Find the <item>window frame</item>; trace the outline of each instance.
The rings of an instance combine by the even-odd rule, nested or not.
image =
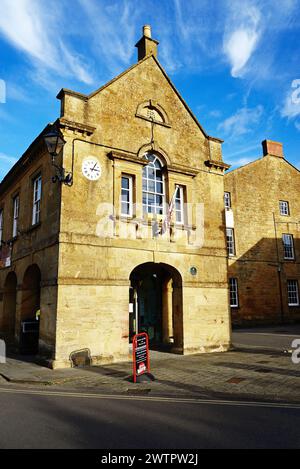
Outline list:
[[[231,197],[231,193],[227,191],[225,191],[224,194],[224,205],[225,209],[227,209],[228,210],[232,208]],[[226,205],[226,201],[230,202],[229,203],[229,205]],[[227,195],[228,197],[225,196]]]
[[[18,236],[18,224],[19,220],[20,204],[20,196],[18,192],[13,198],[13,222],[12,237],[15,238]]]
[[[287,282],[287,290],[288,302],[288,306],[294,307],[300,305],[299,300],[299,289],[298,280],[296,279],[288,279]],[[290,294],[294,295],[293,294],[293,293],[296,295],[297,303],[294,303],[290,302]],[[293,282],[294,286],[296,287],[294,291],[293,290],[288,287],[290,287],[292,282]]]
[[[134,180],[134,176],[129,174],[122,173],[121,178],[121,200],[120,202],[121,208],[120,212],[122,217],[131,218],[133,217],[133,194]],[[123,194],[123,190],[124,191],[128,192],[129,196],[128,203],[127,201],[123,202],[122,198]],[[127,179],[129,181],[129,185],[128,189],[124,188],[123,187],[123,179]],[[129,209],[129,213],[123,213],[123,204],[124,204],[128,205]]]
[[[154,161],[149,161],[149,164],[145,166],[142,170],[142,200],[143,216],[154,216],[165,217],[166,191],[166,184],[164,170],[165,165],[161,159],[156,153],[152,152],[147,152],[145,155],[146,160],[148,155],[154,157]],[[155,173],[153,178],[149,178],[148,171],[146,177],[144,173],[151,163],[154,168]],[[154,196],[155,203],[149,206],[148,198],[149,194]],[[149,181],[154,182],[155,187],[154,191],[149,191]],[[157,197],[162,197],[162,206],[156,204]],[[157,183],[162,184],[162,192],[157,192]],[[157,178],[156,172],[161,171],[161,180]],[[160,165],[160,169],[156,168],[155,163],[157,159]],[[144,203],[144,196],[147,195],[147,201],[148,202]],[[154,207],[154,211],[149,211],[149,207]],[[146,191],[144,188],[144,183],[146,180]],[[162,213],[158,213],[160,209]]]
[[[175,221],[176,225],[180,225],[180,226],[184,225],[186,221],[185,218],[186,217],[185,210],[185,201],[186,187],[182,185],[176,184],[176,195],[174,203]],[[180,207],[178,210],[176,203],[178,202],[180,203]],[[177,214],[180,214],[180,221],[178,220],[177,219]],[[179,193],[179,197],[177,197],[178,192]]]
[[[0,249],[2,244],[3,239],[4,223],[4,208],[2,207],[0,207]]]
[[[41,221],[41,210],[42,190],[42,176],[43,175],[39,174],[38,175],[34,177],[32,181],[33,185],[33,197],[32,218],[32,226],[34,226],[38,225]],[[37,187],[37,190],[36,188],[36,184],[40,182],[40,187]],[[39,198],[36,198],[36,194],[39,194]]]
[[[229,293],[230,307],[233,308],[238,308],[239,306],[239,301],[238,284],[238,280],[236,277],[232,277],[230,278],[229,279]],[[232,300],[234,297],[235,301],[235,304]]]
[[[282,236],[282,237],[284,260],[295,260],[295,254],[294,243],[294,239],[292,234],[283,233]],[[289,245],[284,242],[285,241],[283,240],[287,238],[291,240],[291,244]],[[287,249],[291,249],[292,256],[285,255],[287,254]]]
[[[230,227],[226,228],[226,240],[228,256],[230,257],[234,257],[236,255],[236,251],[235,238],[234,228],[228,228]],[[230,231],[231,232],[231,236],[232,240],[231,241],[227,238],[229,238],[228,232]],[[232,252],[230,252],[230,242],[231,244]]]
[[[279,211],[281,216],[290,216],[290,212],[289,203],[288,201],[280,200],[279,203]],[[286,204],[285,207],[287,208],[287,213],[283,213],[282,208],[284,207],[283,203],[284,204]]]

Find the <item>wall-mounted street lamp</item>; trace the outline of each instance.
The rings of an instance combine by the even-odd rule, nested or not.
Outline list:
[[[57,158],[62,150],[66,142],[63,137],[57,126],[54,124],[44,136],[44,140],[47,147],[49,153],[52,159],[52,164],[56,169],[57,173],[52,179],[52,183],[59,182],[69,185],[72,185],[73,177],[72,173],[66,173],[65,168],[57,164]]]

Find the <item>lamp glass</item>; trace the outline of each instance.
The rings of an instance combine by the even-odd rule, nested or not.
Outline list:
[[[51,156],[55,156],[59,154],[63,147],[65,143],[64,139],[63,139],[58,130],[54,129],[53,129],[43,136],[49,153]]]

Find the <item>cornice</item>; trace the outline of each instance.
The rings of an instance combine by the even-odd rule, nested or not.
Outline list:
[[[93,134],[96,129],[96,127],[86,124],[80,123],[63,118],[60,118],[59,121],[60,127],[63,128],[74,131],[77,131],[81,133],[86,134],[89,136]]]
[[[213,168],[218,169],[222,171],[224,171],[230,168],[231,166],[221,161],[211,160],[206,160],[205,163],[206,166],[210,168]]]
[[[108,153],[108,158],[112,160],[121,160],[128,161],[146,166],[149,162],[146,158],[142,158],[138,157],[135,153],[123,152],[113,150]]]

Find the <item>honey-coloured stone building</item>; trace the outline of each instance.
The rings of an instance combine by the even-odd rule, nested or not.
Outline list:
[[[222,160],[221,140],[207,135],[170,80],[157,58],[158,42],[151,37],[151,29],[147,25],[138,44],[138,62],[89,96],[65,89],[60,90],[61,114],[54,125],[45,128],[3,180],[0,186],[1,267],[0,272],[0,332],[18,345],[24,321],[39,318],[38,354],[52,367],[69,367],[74,356],[86,353],[93,365],[129,359],[129,343],[135,331],[148,331],[151,347],[183,354],[200,352],[227,351],[230,345],[230,318],[228,301],[227,258],[223,202],[224,172],[228,167]],[[51,158],[43,138],[55,129],[60,132],[65,144],[59,154]]]
[[[237,325],[271,324],[300,321],[299,285],[300,273],[300,171],[290,163],[284,156],[282,143],[266,140],[263,143],[263,156],[248,164],[225,174],[225,201],[227,236],[229,258],[228,270],[232,324]]]

